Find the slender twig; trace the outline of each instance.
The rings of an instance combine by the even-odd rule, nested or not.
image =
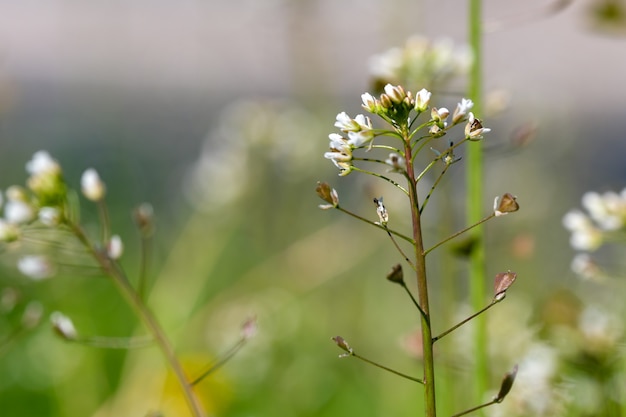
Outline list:
[[[494,300],[489,304],[482,309],[463,320],[447,330],[432,339],[434,343],[435,342],[440,339],[452,332],[473,319],[479,315],[483,313],[500,301],[494,298]]]
[[[409,289],[404,282],[400,283],[400,284],[404,289],[409,296],[413,303],[419,311],[422,317],[426,318],[426,314],[422,309],[417,301],[414,297],[412,293]]]
[[[153,314],[132,286],[121,268],[107,256],[105,252],[96,248],[79,225],[69,223],[68,225],[75,235],[88,251],[96,260],[105,272],[109,275],[121,294],[143,322],[162,351],[180,386],[193,417],[204,417],[205,413],[202,409],[198,399],[193,391],[191,386],[168,338]]]
[[[416,269],[415,265],[413,263],[403,251],[398,244],[394,238],[391,232],[387,227],[385,224],[384,226],[383,226],[395,247],[402,256],[406,262],[410,265],[412,269]]]
[[[207,367],[207,369],[201,373],[198,377],[194,378],[190,383],[192,386],[197,384],[209,375],[222,366],[236,354],[244,345],[247,340],[246,338],[242,338],[232,347],[219,359],[214,363]]]
[[[420,214],[422,214],[426,206],[427,205],[432,194],[447,171],[450,166],[450,164],[445,164],[444,168],[438,177],[433,184],[429,192],[425,198],[420,209]]]
[[[449,236],[433,246],[425,251],[423,255],[426,255],[435,249],[447,242],[472,229],[496,216],[495,212],[490,214],[490,215],[467,227]]]
[[[148,265],[151,253],[152,244],[152,238],[144,233],[142,233],[140,240],[140,266],[139,270],[138,277],[137,291],[140,297],[145,300],[146,296],[147,275]]]
[[[353,166],[352,169],[359,172],[377,177],[382,179],[390,183],[398,188],[406,194],[408,195],[409,194],[407,190],[395,181],[385,176],[375,172],[369,171]],[[379,161],[377,162],[381,162],[383,161]]]
[[[110,237],[110,220],[107,206],[103,198],[102,200],[97,201],[97,205],[100,219],[101,229],[101,237],[103,244],[108,244]]]
[[[391,373],[409,380],[422,384],[424,384],[424,380],[413,377],[392,369],[361,356],[354,352],[345,355],[352,356],[374,366]]]
[[[152,345],[155,340],[151,337],[133,337],[129,338],[119,337],[90,337],[88,338],[81,338],[70,340],[72,342],[89,346],[94,347],[110,349],[130,349],[143,348]]]
[[[488,402],[472,408],[453,415],[450,417],[459,417],[473,412],[488,406],[493,405],[497,403],[497,402],[494,398],[494,400]]]
[[[353,217],[366,223],[386,231],[393,234],[398,237],[414,245],[414,241],[411,238],[391,229],[389,229],[385,226],[367,219],[354,213],[349,211],[338,205],[335,208]]]

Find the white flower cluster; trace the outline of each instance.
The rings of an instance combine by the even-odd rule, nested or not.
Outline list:
[[[563,226],[571,232],[570,245],[577,251],[592,252],[598,249],[619,232],[626,230],[626,188],[619,193],[610,191],[604,193],[588,192],[583,195],[581,203],[585,211],[577,209],[571,210],[563,216]],[[571,264],[571,268],[576,274],[588,278],[601,278],[604,272],[588,253],[579,253],[574,258]]]
[[[67,188],[64,180],[61,165],[47,152],[42,150],[35,153],[31,160],[26,163],[25,167],[29,176],[26,182],[26,187],[14,185],[8,187],[4,194],[0,193],[0,206],[2,213],[0,220],[0,243],[10,243],[19,240],[25,227],[36,221],[45,226],[52,227],[57,226],[68,219],[64,218],[67,213]],[[55,265],[48,257],[41,255],[27,255],[20,258],[17,263],[18,270],[32,279],[37,280],[51,277],[56,270]],[[106,193],[106,187],[94,168],[85,170],[81,178],[81,190],[86,198],[95,202],[102,202]],[[123,249],[121,239],[117,236],[113,236],[108,248],[111,259],[116,259],[121,256]]]
[[[626,223],[626,188],[621,193],[609,192],[602,194],[595,192],[588,192],[583,195],[582,200],[582,206],[588,212],[586,213],[580,210],[571,210],[563,217],[563,226],[571,232],[570,244],[574,249],[584,251],[593,251],[597,249],[603,244],[606,233],[623,229]]]
[[[377,135],[389,135],[390,131],[380,130],[374,130],[370,118],[360,113],[352,119],[346,112],[341,112],[336,117],[335,125],[342,133],[332,133],[327,136],[330,140],[329,149],[324,155],[325,159],[330,159],[340,171],[340,176],[348,175],[353,169],[354,150],[367,147],[369,151],[374,146],[372,142]],[[363,109],[391,123],[396,127],[405,124],[410,126],[413,112],[416,118],[429,109],[432,93],[424,88],[418,91],[415,95],[409,91],[405,91],[403,87],[387,84],[384,88],[384,93],[378,98],[367,92],[361,95]],[[470,99],[463,98],[457,105],[452,115],[451,124],[447,123],[451,112],[445,107],[437,108],[433,106],[430,110],[430,120],[425,124],[429,126],[428,134],[433,137],[439,137],[445,135],[448,128],[466,122],[464,131],[466,140],[475,141],[482,139],[484,134],[490,132],[489,128],[483,127],[481,121],[470,111],[474,104]],[[406,171],[406,162],[405,157],[397,152],[391,152],[384,163],[390,167],[389,172],[402,173]]]
[[[467,73],[473,61],[473,56],[470,49],[466,46],[455,46],[451,40],[445,39],[433,42],[422,36],[412,36],[402,48],[398,47],[392,48],[385,52],[372,57],[369,62],[370,72],[373,77],[387,82],[400,83],[411,80],[419,85],[425,85],[431,87],[436,83],[440,85],[449,81],[453,78]]]

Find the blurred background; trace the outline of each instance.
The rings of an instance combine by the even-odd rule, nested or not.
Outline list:
[[[172,337],[190,374],[216,358],[238,339],[241,323],[251,316],[258,318],[259,334],[237,356],[198,387],[206,407],[215,416],[420,415],[422,388],[351,359],[339,360],[331,336],[342,335],[361,354],[413,375],[420,374],[419,355],[412,346],[420,319],[402,292],[383,279],[393,264],[402,261],[384,234],[333,211],[319,211],[315,181],[329,181],[339,192],[342,204],[376,221],[372,197],[383,195],[397,228],[407,227],[404,202],[374,178],[355,175],[338,179],[336,168],[323,157],[337,112],[360,113],[361,93],[372,90],[369,59],[417,34],[435,40],[447,38],[460,45],[466,41],[466,4],[459,1],[297,1],[293,0],[56,2],[0,0],[0,188],[25,182],[24,165],[38,149],[45,149],[61,163],[67,182],[77,189],[82,171],[94,166],[106,183],[113,228],[125,241],[123,264],[131,276],[138,270],[138,238],[130,212],[145,200],[154,206],[157,221],[156,246],[151,263],[150,304]],[[505,415],[621,415],[626,408],[616,389],[626,384],[620,363],[623,284],[581,281],[569,268],[574,253],[560,221],[587,190],[619,191],[626,186],[626,93],[626,45],[623,4],[618,1],[524,2],[485,0],[484,85],[486,96],[493,99],[492,113],[481,117],[492,130],[485,143],[487,163],[485,213],[490,213],[493,197],[508,191],[518,197],[520,212],[487,224],[489,275],[512,269],[519,275],[505,302],[491,311],[493,386],[496,391],[502,375],[518,362],[529,381],[545,378],[548,385],[539,393],[522,390]],[[3,349],[0,359],[0,409],[5,416],[99,416],[144,415],[160,409],[169,416],[187,414],[156,347],[129,351],[95,349],[67,343],[54,336],[47,319]],[[0,288],[3,292],[0,335],[12,333],[30,301],[41,303],[45,317],[57,309],[72,318],[80,334],[117,336],[145,334],[121,297],[95,271],[65,267],[52,279],[36,283],[18,274],[14,265],[19,248],[2,253]],[[468,314],[464,260],[451,254],[451,245],[443,248],[430,265],[436,328]],[[472,366],[468,327],[441,345],[439,393],[444,416],[474,405],[467,391]],[[430,243],[464,226],[464,169],[462,160],[444,181],[425,218]],[[599,311],[590,322],[608,321],[615,341],[608,351],[580,354],[589,345],[576,329],[589,306]],[[465,84],[461,78],[437,103],[453,108],[463,94]],[[84,202],[83,222],[96,231],[96,209]],[[607,256],[616,271],[624,271],[621,258]],[[566,340],[575,339],[568,351],[554,340]],[[601,407],[609,398],[617,405],[608,411]]]

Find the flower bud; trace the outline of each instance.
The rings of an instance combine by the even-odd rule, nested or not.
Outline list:
[[[394,86],[388,83],[384,88],[385,93],[390,99],[394,103],[398,104],[402,103],[405,97],[406,97],[406,93],[402,87],[403,86]]]
[[[452,124],[456,124],[464,120],[468,112],[472,108],[474,103],[469,99],[462,98],[461,102],[458,103],[452,118]]]
[[[92,201],[97,202],[103,199],[106,193],[106,187],[100,178],[96,170],[92,168],[88,168],[82,175],[81,180],[81,189],[83,193],[86,198]]]
[[[122,256],[123,252],[123,243],[119,235],[113,235],[110,239],[107,245],[107,253],[110,259],[117,260]]]
[[[133,212],[133,218],[138,228],[142,235],[147,236],[151,235],[154,229],[154,211],[152,205],[148,203],[141,203]]]
[[[432,93],[427,90],[423,88],[416,94],[415,101],[415,108],[414,106],[415,111],[419,112],[423,112],[424,111],[428,108]]]
[[[78,334],[70,318],[57,311],[51,314],[50,319],[52,323],[53,329],[58,335],[64,339],[69,341],[78,339]]]

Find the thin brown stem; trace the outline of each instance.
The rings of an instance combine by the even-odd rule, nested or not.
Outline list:
[[[455,325],[432,339],[433,343],[447,335],[460,327],[486,311],[493,306],[499,302],[495,298],[492,302],[482,309],[470,316]]]
[[[429,306],[428,287],[426,271],[426,262],[422,237],[421,221],[419,199],[417,193],[417,183],[414,170],[411,143],[408,133],[404,132],[405,148],[405,158],[407,165],[407,177],[410,201],[413,239],[414,243],[415,267],[416,276],[418,291],[418,303],[420,307],[421,315],[422,346],[423,352],[424,374],[423,380],[425,387],[425,409],[427,417],[436,417],[435,377],[433,348]]]
[[[342,207],[338,205],[335,208],[357,219],[376,227],[386,231],[414,245],[413,239],[400,233],[381,225],[381,224],[371,221],[365,218],[347,210]]]
[[[453,239],[475,227],[487,221],[496,216],[497,214],[493,213],[488,216],[482,219],[476,223],[465,228],[449,236],[433,246],[424,252],[424,256],[425,256],[432,251],[440,246]]]

